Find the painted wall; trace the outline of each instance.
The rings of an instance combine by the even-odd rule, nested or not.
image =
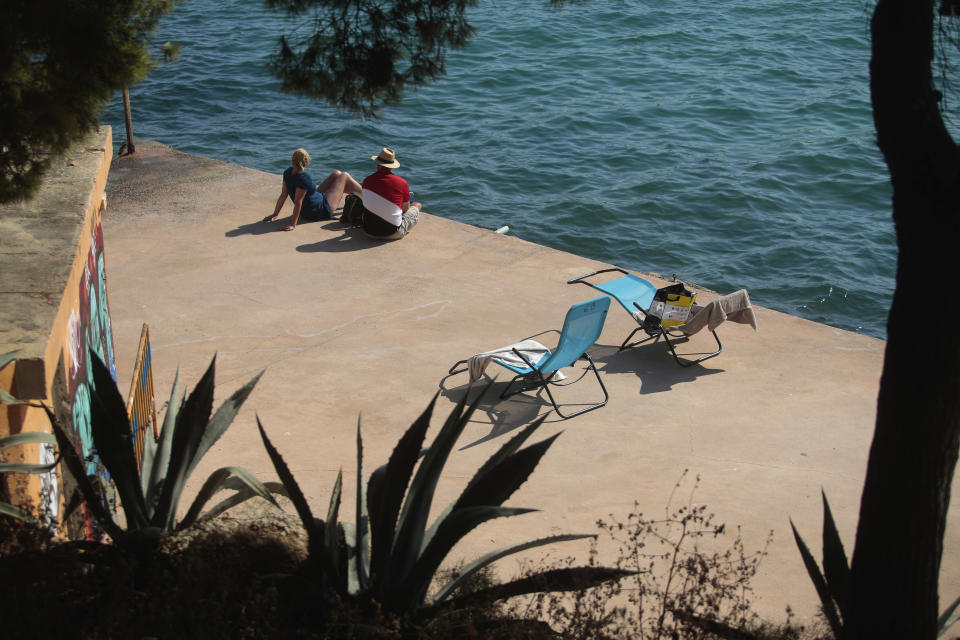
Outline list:
[[[77,225],[76,245],[53,258],[71,266],[61,289],[39,292],[55,305],[56,312],[40,317],[35,336],[19,337],[20,345],[0,345],[0,352],[6,352],[11,346],[22,349],[22,357],[0,372],[0,386],[18,397],[39,400],[51,406],[72,435],[86,461],[87,472],[106,479],[106,472],[94,457],[90,423],[91,366],[87,353],[88,346],[107,364],[116,379],[116,371],[105,262],[102,217],[106,204],[105,191],[112,153],[112,130],[104,126],[77,149],[73,158],[65,156],[62,167],[54,167],[49,174],[67,184],[50,187],[78,191],[84,195],[70,219]],[[77,514],[70,525],[62,521],[64,502],[73,490],[71,479],[55,471],[41,476],[16,474],[15,478],[7,477],[4,489],[10,502],[38,510],[43,518],[71,537],[98,537],[95,524],[87,514]],[[50,431],[49,420],[40,408],[0,407],[0,437],[25,431]],[[26,446],[11,455],[19,461],[39,463],[53,461],[54,449],[46,446]],[[45,211],[23,212],[25,221],[28,215],[46,215]]]

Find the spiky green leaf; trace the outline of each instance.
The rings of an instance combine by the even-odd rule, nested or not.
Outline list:
[[[432,543],[424,549],[409,572],[391,581],[387,589],[401,591],[393,597],[399,597],[401,604],[398,608],[390,599],[385,599],[385,606],[395,606],[395,610],[420,606],[425,599],[427,591],[440,565],[450,551],[462,538],[481,524],[496,518],[517,516],[536,511],[536,509],[516,508],[485,505],[465,507],[452,511],[438,528]]]
[[[960,618],[960,612],[957,612],[958,607],[960,607],[960,597],[958,597],[947,607],[938,619],[937,626],[937,637],[941,636],[953,626]]]
[[[424,546],[428,545],[434,536],[438,525],[453,509],[455,505],[459,504],[464,494],[471,492],[476,484],[489,476],[493,470],[503,463],[507,458],[515,453],[521,446],[542,424],[546,417],[546,413],[526,427],[500,447],[477,471],[471,479],[458,499],[450,503],[434,521],[426,533],[424,540]],[[485,394],[491,383],[487,383],[481,391],[480,396]]]
[[[183,529],[192,525],[198,518],[203,508],[210,499],[218,492],[234,485],[227,485],[227,481],[232,478],[237,480],[256,495],[266,500],[275,506],[279,506],[267,488],[250,472],[243,468],[232,466],[227,466],[214,471],[208,478],[201,488],[187,513],[177,528]]]
[[[28,401],[21,400],[13,396],[8,392],[0,388],[0,404],[11,405],[21,405],[30,404],[30,402]]]
[[[562,591],[577,591],[591,588],[610,581],[634,575],[634,571],[603,567],[573,567],[552,570],[487,588],[478,590],[457,598],[450,599],[444,604],[452,608],[458,608],[488,603],[512,597],[534,593],[546,593]],[[435,605],[420,612],[426,616],[440,605]]]
[[[813,583],[821,602],[823,612],[836,638],[842,637],[843,628],[833,599],[826,581],[809,549],[798,532],[791,518],[790,522],[795,540],[810,578]]]
[[[17,506],[4,502],[0,502],[0,515],[4,515],[12,517],[31,524],[39,525],[38,521],[35,517],[25,510]]]
[[[138,469],[132,445],[131,429],[124,402],[109,371],[96,353],[91,348],[88,352],[94,383],[91,393],[91,426],[95,448],[117,489],[125,513],[128,529],[146,528],[148,520]]]
[[[0,463],[0,473],[16,473],[39,474],[46,473],[52,470],[56,467],[57,463],[44,464],[18,463]]]
[[[32,432],[23,432],[2,438],[0,438],[0,449],[15,446],[27,444],[47,444],[56,445],[57,441],[53,433],[30,431]]]
[[[847,619],[849,611],[850,590],[850,568],[826,495],[822,491],[822,499],[824,510],[824,517],[822,538],[823,550],[823,562],[824,576],[831,594],[838,607],[841,621]]]
[[[234,392],[217,410],[202,433],[194,455],[187,469],[188,476],[194,469],[199,461],[227,430],[246,400],[252,392],[265,371],[261,371],[242,387]]]
[[[224,483],[223,489],[234,489],[236,493],[224,499],[206,511],[196,519],[197,524],[213,519],[230,509],[260,495],[248,487],[235,486],[231,485],[231,478]],[[276,482],[264,482],[263,485],[271,494],[278,496],[289,497],[285,488],[282,483]]]
[[[387,573],[387,579],[396,580],[412,571],[422,549],[426,532],[426,525],[436,488],[442,473],[443,468],[455,444],[479,403],[481,395],[477,395],[464,412],[465,395],[451,412],[429,448],[410,485],[398,523],[394,552]]]
[[[179,375],[180,370],[178,365],[175,375],[168,404],[161,429],[156,451],[151,462],[149,470],[143,468],[142,473],[142,480],[147,483],[142,487],[151,520],[155,514],[155,505],[159,498],[159,493],[167,475],[173,438],[178,414],[182,405],[183,398],[180,389]]]
[[[16,359],[16,355],[21,351],[18,349],[14,350],[0,354],[0,369],[3,369],[8,364]]]
[[[152,523],[166,530],[173,530],[178,504],[201,438],[210,418],[213,404],[216,355],[214,356],[206,371],[186,400],[177,415],[172,439],[169,462],[164,480],[160,488],[156,507]]]
[[[257,416],[257,424],[264,445],[276,471],[308,534],[310,550],[314,550],[320,546],[320,542],[317,538],[318,531],[313,514],[305,497],[281,455],[272,444],[266,434],[261,422]]]
[[[357,458],[355,527],[353,547],[354,551],[349,574],[351,583],[347,585],[351,593],[355,593],[362,589],[366,588],[369,583],[369,553],[370,535],[368,506],[364,480],[362,429],[362,414],[359,414],[357,424]]]
[[[57,441],[61,459],[76,482],[79,490],[91,511],[98,520],[100,525],[113,540],[119,543],[123,538],[125,532],[117,525],[109,511],[101,503],[100,493],[95,489],[86,474],[84,464],[77,452],[76,448],[59,423],[55,415],[47,406],[43,404],[43,408],[46,413]]]
[[[437,398],[436,393],[425,410],[412,425],[408,428],[395,447],[384,469],[376,471],[371,477],[368,494],[368,502],[371,521],[371,550],[370,573],[378,579],[384,580],[394,545],[395,532],[404,495],[413,473]]]
[[[502,548],[488,553],[475,560],[462,568],[456,578],[451,580],[439,590],[432,600],[435,602],[441,602],[447,598],[462,585],[470,580],[475,574],[491,564],[503,558],[529,549],[556,543],[591,538],[596,538],[596,534],[566,534],[542,538]]]

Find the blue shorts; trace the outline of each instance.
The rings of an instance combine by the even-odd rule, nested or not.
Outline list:
[[[314,221],[329,220],[334,218],[333,213],[326,199],[322,194],[320,194],[319,203],[316,199],[309,202],[304,202],[303,210],[301,214],[306,220]],[[307,210],[307,204],[312,205]]]

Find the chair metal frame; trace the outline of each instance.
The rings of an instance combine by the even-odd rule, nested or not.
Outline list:
[[[571,418],[604,406],[609,401],[609,394],[603,382],[595,363],[586,351],[600,337],[609,307],[609,297],[599,297],[571,306],[567,313],[561,330],[548,330],[524,339],[529,339],[550,332],[560,333],[557,346],[535,363],[515,348],[511,350],[527,366],[518,366],[492,358],[492,361],[516,374],[500,395],[501,400],[526,391],[544,388],[554,409],[563,420]],[[591,369],[594,374],[604,395],[602,402],[596,403],[569,414],[564,415],[549,386],[568,386],[580,381]],[[571,335],[571,325],[578,315],[583,313],[600,314],[599,320],[591,327],[592,331],[587,337]],[[562,383],[553,380],[554,374],[562,368],[573,365],[580,359],[585,359],[588,365],[581,375],[574,380]],[[467,370],[459,366],[467,364],[468,360],[464,359],[457,362],[449,369],[448,374],[455,374]],[[582,352],[575,356],[571,356],[572,352],[579,351],[582,346]],[[522,382],[516,389],[512,389],[518,381]],[[570,347],[571,341],[577,341]]]
[[[710,330],[717,344],[717,350],[692,360],[682,359],[677,352],[671,336],[675,338],[688,337],[672,328],[664,328],[656,316],[649,316],[649,308],[658,289],[647,280],[616,267],[599,270],[570,280],[566,284],[585,284],[614,298],[640,324],[626,338],[619,348],[620,352],[652,340],[656,343],[662,336],[678,366],[688,367],[719,355],[722,350],[722,344],[715,330]],[[622,273],[621,277],[599,283],[589,282],[587,279],[597,275],[612,272]],[[639,340],[631,341],[636,333],[642,330],[647,333],[647,337]],[[644,315],[644,322],[634,316],[634,309],[638,310]],[[648,318],[657,319],[656,326],[646,321]]]

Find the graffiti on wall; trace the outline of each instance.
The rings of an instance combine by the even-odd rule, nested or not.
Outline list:
[[[92,232],[90,248],[79,285],[78,306],[71,311],[67,331],[67,342],[65,346],[66,400],[70,407],[74,439],[85,463],[87,475],[99,476],[104,482],[104,486],[109,486],[109,476],[94,452],[91,424],[91,390],[93,385],[92,364],[89,352],[94,352],[109,369],[114,379],[117,378],[105,269],[102,225],[98,220]],[[89,515],[84,513],[84,537],[96,537],[95,525]]]

